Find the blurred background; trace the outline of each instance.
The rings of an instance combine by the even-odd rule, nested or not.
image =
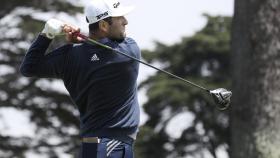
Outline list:
[[[151,1],[121,0],[128,5],[135,5],[136,9],[128,15],[127,35],[135,39],[142,50],[142,59],[158,67],[211,89],[222,87],[233,90],[233,102],[228,110],[219,111],[209,95],[180,81],[141,65],[138,82],[139,86],[139,101],[141,105],[141,128],[135,146],[135,158],[280,158],[279,118],[280,88],[277,83],[280,73],[279,52],[280,48],[279,33],[280,2],[269,0],[250,2],[242,0],[199,0],[193,1],[179,0],[165,1],[155,0]],[[18,70],[26,51],[32,42],[43,28],[45,21],[51,18],[59,19],[81,28],[82,32],[87,33],[87,25],[83,12],[83,7],[90,0],[1,0],[0,14],[0,158],[74,158],[79,149],[79,112],[71,101],[65,88],[60,80],[50,79],[27,78],[20,75]],[[60,46],[66,42],[63,37],[59,37],[52,42],[50,50]]]

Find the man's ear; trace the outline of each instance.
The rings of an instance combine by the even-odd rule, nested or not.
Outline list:
[[[99,29],[104,32],[107,33],[108,33],[109,29],[109,23],[103,20],[100,20],[99,23]]]

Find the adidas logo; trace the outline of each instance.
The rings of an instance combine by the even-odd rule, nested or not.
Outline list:
[[[100,60],[98,56],[95,54],[91,57],[91,61],[99,61]]]

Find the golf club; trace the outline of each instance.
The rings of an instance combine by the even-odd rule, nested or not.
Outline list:
[[[203,90],[210,94],[217,105],[217,108],[221,110],[224,110],[228,108],[230,104],[230,100],[232,93],[232,92],[227,90],[223,88],[213,89],[215,90],[210,90],[204,87],[194,83],[190,81],[178,76],[171,73],[162,69],[156,67],[143,61],[138,59],[134,57],[124,53],[118,50],[112,48],[108,46],[98,42],[80,33],[75,33],[74,35],[86,40],[84,41],[90,44],[95,44],[107,49],[111,50],[116,53],[123,55],[140,63],[157,70],[175,78],[176,78],[188,84]]]

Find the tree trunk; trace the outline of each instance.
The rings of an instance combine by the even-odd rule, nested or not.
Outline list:
[[[231,113],[231,127],[230,158],[280,158],[280,0],[235,0],[235,11],[233,20],[232,39],[232,53],[231,51],[233,74],[233,99]]]

